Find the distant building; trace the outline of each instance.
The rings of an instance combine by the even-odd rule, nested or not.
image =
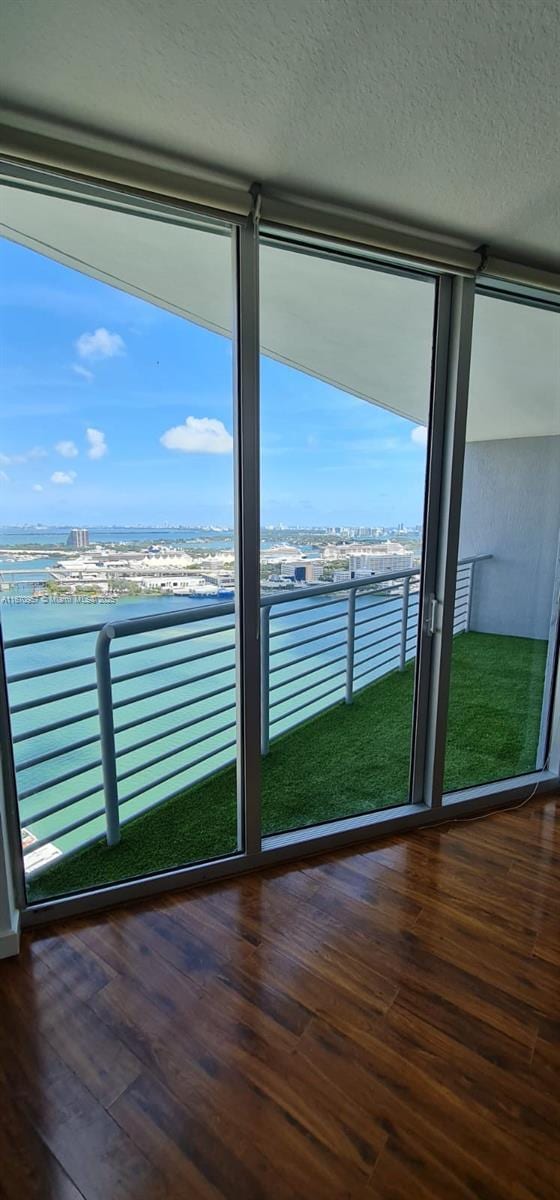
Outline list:
[[[72,528],[67,539],[67,545],[74,549],[83,549],[89,547],[89,532],[87,528]]]
[[[307,560],[299,559],[294,561],[288,560],[283,560],[279,565],[279,572],[282,576],[292,578],[298,582],[305,582],[310,583],[315,581],[322,576],[323,565],[321,560]]]
[[[362,573],[379,574],[385,574],[412,569],[414,565],[414,555],[408,551],[394,543],[388,543],[385,548],[377,550],[373,549],[350,555],[349,566],[351,571],[356,577],[360,577]]]

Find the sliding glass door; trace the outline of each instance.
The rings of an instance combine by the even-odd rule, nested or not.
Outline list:
[[[558,539],[560,527],[560,312],[528,298],[478,292],[475,299],[471,367],[461,507],[460,560],[456,581],[456,606],[445,771],[445,790],[452,791],[514,778],[547,766],[550,699],[556,659],[558,603]]]
[[[409,803],[414,721],[414,685],[419,619],[435,293],[433,277],[382,270],[370,263],[264,241],[260,257],[261,337],[261,514],[262,806],[264,832],[277,833]]]

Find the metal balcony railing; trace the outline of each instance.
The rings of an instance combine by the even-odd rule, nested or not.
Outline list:
[[[40,870],[40,848],[66,855],[105,836],[110,846],[118,842],[121,824],[210,776],[235,760],[236,739],[234,602],[226,602],[7,640],[5,645],[10,667],[19,650],[33,648],[35,666],[8,675],[20,813],[26,859]],[[262,753],[267,754],[270,740],[343,699],[349,704],[357,692],[393,670],[401,670],[416,654],[419,604],[419,569],[297,589],[261,596],[261,697]],[[460,561],[457,577],[453,633],[469,630],[475,564],[487,555]],[[62,646],[69,646],[70,657],[63,657]]]

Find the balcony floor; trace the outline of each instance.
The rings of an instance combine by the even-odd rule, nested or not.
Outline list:
[[[407,802],[413,685],[413,663],[402,673],[392,673],[359,692],[351,706],[339,704],[276,740],[262,763],[263,829],[269,834]],[[445,786],[447,791],[517,775],[533,769],[538,739],[547,643],[530,639],[471,633],[457,636],[454,643]],[[109,850],[104,841],[77,853],[28,882],[29,899],[33,901],[231,853],[236,843],[235,770],[229,767],[203,784],[182,793],[123,827],[121,845]]]

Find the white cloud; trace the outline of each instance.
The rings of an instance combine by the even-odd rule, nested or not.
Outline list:
[[[411,441],[417,445],[424,447],[427,445],[427,428],[422,425],[417,425],[411,432]]]
[[[222,421],[213,418],[188,416],[184,424],[169,429],[160,438],[161,443],[168,449],[181,451],[187,453],[226,454],[231,453],[233,446],[233,440]]]
[[[94,379],[94,375],[92,371],[85,367],[79,364],[73,364],[72,369],[79,377],[83,378],[86,382],[90,383]]]
[[[76,471],[71,471],[67,472],[61,471],[55,471],[51,476],[51,482],[56,485],[72,485],[76,477]]]
[[[32,490],[35,492],[39,492],[39,493],[43,491],[43,485],[37,483],[32,486]]]
[[[55,445],[55,449],[62,457],[71,458],[78,456],[79,452],[77,447],[72,440],[62,440]]]
[[[125,350],[125,344],[121,336],[117,333],[113,333],[103,327],[99,327],[93,333],[85,332],[77,339],[75,346],[79,357],[93,361],[106,358],[110,358],[124,354]]]
[[[101,431],[94,428],[87,428],[86,433],[86,437],[89,444],[89,448],[87,452],[89,458],[94,460],[102,458],[107,452],[108,448],[105,439],[105,434]]]
[[[12,455],[7,455],[0,452],[0,464],[4,465],[15,464],[22,464],[28,461],[46,457],[48,452],[42,447],[36,446],[27,451]]]
[[[3,482],[9,482],[9,478],[8,474],[4,471],[0,469],[0,481]]]

